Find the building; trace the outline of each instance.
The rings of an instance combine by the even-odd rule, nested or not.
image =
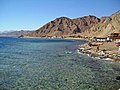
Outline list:
[[[95,37],[94,36],[93,41],[98,42],[107,42],[107,39],[109,38],[105,37]]]
[[[116,46],[118,47],[118,51],[120,51],[120,38],[117,38],[115,41]]]
[[[109,38],[113,40],[113,41],[117,41],[115,40],[120,38],[120,33],[111,33],[109,36]]]

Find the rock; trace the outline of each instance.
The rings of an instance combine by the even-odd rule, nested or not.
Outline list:
[[[120,80],[120,76],[118,76],[117,75],[116,80]]]
[[[104,37],[108,36],[112,33],[117,33],[115,32],[119,33],[120,31],[120,26],[119,28],[120,22],[120,11],[116,12],[116,13],[112,15],[107,17],[103,17],[101,18],[99,23],[92,26],[89,30],[90,31],[88,35],[88,33],[84,34],[89,37],[92,37],[90,36],[95,37]]]
[[[84,32],[86,32],[84,31],[89,29],[94,25],[100,22],[100,19],[94,16],[88,15],[90,16],[86,16],[79,18],[73,19],[73,22],[81,29],[81,33]]]
[[[24,36],[25,35],[22,35],[18,36],[18,38],[23,38]]]

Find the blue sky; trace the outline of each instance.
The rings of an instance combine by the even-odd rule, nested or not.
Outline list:
[[[48,22],[52,20],[53,20],[58,17],[65,16],[71,18],[75,18],[90,15],[94,15],[98,17],[105,16],[109,16],[114,13],[120,10],[120,0],[0,0],[0,31],[18,30],[35,30],[39,28]]]

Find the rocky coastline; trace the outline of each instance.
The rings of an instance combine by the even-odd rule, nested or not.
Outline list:
[[[102,46],[106,44],[107,43],[107,44],[111,44],[112,45],[108,47],[114,47],[112,44],[115,42],[108,42],[100,44],[102,45],[90,46],[89,43],[90,42],[80,45],[78,50],[76,50],[80,53],[82,53],[94,58],[106,60],[116,61],[120,62],[120,52],[119,51],[114,49],[113,51],[112,49],[110,50],[111,49],[107,47],[109,46],[104,46],[104,49]],[[99,46],[99,50],[98,48]]]
[[[94,42],[95,45],[89,45],[90,40],[83,38],[72,38],[66,37],[68,38],[61,38],[63,39],[78,40],[85,40],[89,42],[81,45],[79,45],[79,49],[77,51],[78,53],[82,53],[94,58],[101,59],[105,60],[118,61],[120,62],[120,52],[118,51],[118,47],[115,46],[115,42],[114,41],[110,42]],[[23,37],[26,38],[42,38],[40,37]],[[53,39],[55,38],[50,38]],[[99,51],[98,49],[99,46]]]

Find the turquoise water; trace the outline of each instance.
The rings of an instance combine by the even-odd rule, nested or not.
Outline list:
[[[86,42],[86,41],[65,40],[59,40],[39,39],[33,39],[13,38],[2,38],[1,36],[0,41],[0,90],[118,90],[120,87],[120,81],[115,78],[120,75],[120,64],[119,62],[115,62],[100,60],[94,59],[82,54],[78,54],[76,50],[77,50],[79,44],[82,44]]]

